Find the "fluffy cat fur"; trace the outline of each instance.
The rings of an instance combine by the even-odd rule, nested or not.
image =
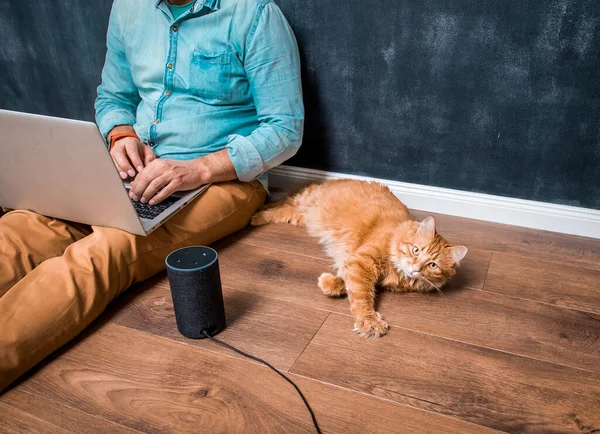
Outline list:
[[[421,222],[412,219],[406,206],[392,194],[388,188],[377,183],[352,180],[338,180],[309,186],[297,194],[283,201],[267,205],[252,217],[251,224],[255,226],[280,222],[306,227],[309,234],[319,238],[329,256],[333,258],[336,275],[324,272],[317,282],[324,295],[338,297],[347,293],[355,323],[353,329],[363,337],[376,338],[385,334],[389,327],[374,307],[376,286],[396,292],[424,292],[440,288],[455,274],[461,260],[468,253],[465,246],[453,246],[436,233],[434,217],[428,217]]]

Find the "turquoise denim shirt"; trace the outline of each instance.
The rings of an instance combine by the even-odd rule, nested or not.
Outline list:
[[[240,180],[248,182],[294,155],[302,142],[304,118],[298,48],[291,28],[280,10],[271,0],[197,0],[178,19],[174,19],[165,1],[149,0],[114,0],[107,35],[107,54],[96,101],[96,120],[103,137],[116,125],[133,125],[141,140],[151,146],[158,157],[173,159],[191,159],[200,157],[226,148]]]

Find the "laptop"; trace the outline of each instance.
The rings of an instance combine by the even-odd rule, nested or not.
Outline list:
[[[128,183],[121,179],[98,129],[95,123],[4,110],[0,110],[0,205],[8,208],[29,210],[51,217],[98,226],[113,227],[138,235],[148,235],[209,187],[204,185],[192,191],[176,193],[158,205],[152,206],[131,201],[128,192]]]

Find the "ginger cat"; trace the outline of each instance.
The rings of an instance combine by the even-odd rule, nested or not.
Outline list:
[[[377,183],[352,180],[337,180],[309,186],[297,194],[283,201],[267,205],[252,217],[251,224],[255,226],[271,223],[283,222],[306,227],[309,234],[319,238],[329,256],[333,258],[336,275],[324,272],[317,282],[324,295],[338,297],[347,293],[355,322],[354,331],[367,338],[377,338],[387,333],[388,325],[374,307],[376,285],[392,291],[403,292],[412,291],[423,292],[438,289],[452,277],[468,250],[465,246],[453,246],[436,233],[434,217],[428,217],[419,223],[410,217],[407,207],[387,188]]]

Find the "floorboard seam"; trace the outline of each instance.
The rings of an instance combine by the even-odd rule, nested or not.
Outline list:
[[[537,300],[529,298],[520,297],[515,295],[511,295],[484,289],[478,290],[484,293],[497,295],[510,298],[517,300],[522,300],[535,303],[559,309],[563,309],[580,313],[585,314],[600,315],[600,312],[598,312],[582,309],[584,308],[578,308],[558,305],[547,302],[541,300]],[[470,287],[465,289],[471,289]]]
[[[482,247],[473,247],[474,250],[498,255],[511,256],[519,258],[532,260],[537,258],[535,254],[528,255],[520,253],[514,253],[509,251],[493,250]],[[326,261],[331,259],[325,256],[320,257],[298,253],[289,249],[273,247],[266,247],[262,245],[255,244],[251,241],[241,239],[236,241],[242,243],[256,247],[267,248],[292,254]],[[588,260],[575,257],[569,257],[576,263],[572,264],[591,271],[600,271],[600,268],[594,265],[595,263]],[[558,259],[542,259],[543,262],[548,262],[554,264],[560,264],[565,262]],[[523,245],[523,243],[512,243],[516,245]]]
[[[246,241],[242,239],[237,242],[258,248],[273,250],[278,252],[282,252],[308,258],[315,259],[320,261],[329,262],[333,263],[332,259],[324,256],[320,257],[305,254],[294,251],[289,250],[275,247],[266,247],[263,245],[255,244],[250,241]]]
[[[374,395],[363,391],[354,389],[325,381],[320,379],[296,372],[292,372],[290,368],[290,374],[304,379],[322,384],[326,386],[336,388],[351,393],[355,393],[363,396],[392,404],[435,415],[441,417],[452,419],[456,421],[474,426],[481,427],[493,431],[502,433],[506,432],[497,429],[478,424],[449,415],[422,408],[415,407],[406,403],[396,401],[392,399]],[[416,399],[418,398],[410,397]]]
[[[64,403],[56,401],[50,397],[42,396],[39,395],[26,390],[19,390],[22,392],[32,396],[36,397],[52,402],[57,405],[70,409],[76,412],[83,413],[95,418],[100,419],[106,422],[121,428],[135,432],[143,433],[144,432],[118,423],[95,414],[90,413],[86,411],[72,407]],[[43,419],[36,415],[30,412],[22,410],[6,402],[0,400],[0,403],[11,407],[30,415],[36,419],[53,426],[63,429],[62,427],[50,421]],[[38,384],[37,381],[33,381]],[[74,360],[68,359],[72,361]]]
[[[487,266],[483,284],[482,285],[481,290],[484,290],[487,280],[491,264],[492,260],[493,257],[495,253],[493,252],[491,252],[489,260],[487,264]]]
[[[433,337],[447,341],[461,343],[459,344],[467,345],[471,347],[484,349],[526,359],[532,360],[544,363],[548,363],[558,367],[568,368],[594,375],[600,379],[600,373],[582,368],[564,364],[548,360],[540,359],[533,357],[504,350],[468,342],[423,331],[408,328],[393,324],[390,324],[392,327],[415,333]],[[332,314],[351,318],[353,317],[349,314],[334,312],[329,312]],[[292,369],[296,362],[293,364],[289,371],[292,372]],[[384,336],[378,339],[385,339],[385,336]]]
[[[236,360],[240,360],[251,363],[257,366],[259,366],[270,369],[261,363],[235,353],[229,354],[230,351],[219,351],[208,348],[203,348],[192,345],[185,342],[176,340],[171,338],[159,335],[122,324],[113,322],[112,324],[134,331],[142,333],[148,336],[163,340],[180,345],[184,346],[187,348],[194,349],[200,351],[208,351],[213,354],[225,356]],[[274,365],[279,371],[287,373],[292,368],[284,368]],[[217,348],[221,348],[218,344],[212,343]],[[77,363],[77,361],[69,358],[68,359]],[[68,355],[63,356],[68,358]]]
[[[390,326],[413,332],[436,337],[449,341],[457,342],[475,347],[499,352],[515,356],[548,363],[559,366],[575,369],[584,372],[599,375],[600,373],[576,366],[568,365],[552,361],[533,357],[475,343],[427,332],[421,330],[404,327],[394,323],[389,323]],[[481,292],[496,296],[505,297],[517,300],[524,300],[529,302],[538,303],[547,306],[560,309],[565,309],[583,314],[587,316],[596,314],[592,312],[584,311],[555,305],[535,300],[526,299],[519,297],[469,287],[465,287],[466,290]],[[344,313],[330,310],[320,307],[309,307],[320,311],[325,311],[329,313],[326,319],[332,314],[340,315],[346,317],[352,317],[350,313]],[[282,298],[274,297],[279,301],[287,302],[307,308],[309,306],[301,302],[287,300]],[[301,353],[288,370],[289,373],[296,362],[302,354]],[[386,339],[385,336],[381,338]]]
[[[330,310],[327,316],[326,316],[311,338],[305,346],[301,353],[300,354],[294,361],[288,370],[290,374],[294,366],[299,359],[304,353],[306,349],[310,344],[316,335],[321,329],[323,325],[332,313]]]

